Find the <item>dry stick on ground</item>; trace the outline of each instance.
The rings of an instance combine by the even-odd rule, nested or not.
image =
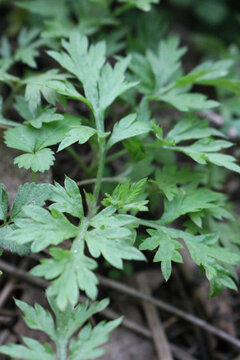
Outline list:
[[[215,327],[203,320],[195,316],[177,308],[176,307],[165,302],[142,293],[137,290],[126,285],[118,282],[114,280],[109,279],[99,275],[98,276],[99,281],[102,286],[111,288],[126,294],[137,299],[143,300],[153,304],[158,307],[179,317],[201,328],[230,343],[234,346],[240,349],[240,340]],[[1,267],[1,261],[0,263],[0,269]]]
[[[143,326],[133,321],[126,318],[124,318],[122,324],[124,327],[148,339],[152,340],[153,336],[152,332]],[[174,355],[176,359],[181,360],[196,360],[193,356],[189,355],[186,351],[176,345],[170,343],[170,348]],[[111,320],[119,318],[121,315],[117,313],[111,309],[107,308],[101,312],[106,318]]]
[[[163,327],[158,313],[155,306],[146,302],[143,302],[143,306],[149,326],[152,332],[153,339],[157,355],[158,360],[173,360],[173,359],[168,341]],[[140,291],[150,296],[151,294],[146,275],[142,273],[137,276],[137,280],[139,287]]]
[[[0,294],[0,308],[2,308],[9,296],[13,290],[15,286],[16,282],[15,280],[12,280],[8,281],[2,289],[1,293]]]
[[[16,283],[15,279],[11,279],[11,280],[7,282],[0,293],[0,308],[2,308],[12,291],[14,290]],[[28,259],[25,259],[20,263],[20,267],[26,268],[28,264]]]
[[[156,299],[152,297],[142,293],[137,290],[126,285],[120,283],[114,280],[111,280],[102,276],[98,275],[99,282],[102,286],[114,289],[137,299],[141,300],[146,301],[155,305],[155,306],[173,314],[201,328],[230,343],[237,348],[240,349],[240,340],[213,326],[209,324],[205,321],[191,314],[185,312],[161,300]],[[8,273],[33,285],[45,288],[49,285],[49,282],[41,278],[37,278],[32,276],[25,271],[12,265],[8,264],[4,261],[0,259],[0,269]]]

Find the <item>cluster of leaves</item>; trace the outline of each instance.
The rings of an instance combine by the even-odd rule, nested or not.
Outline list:
[[[110,332],[120,324],[121,319],[108,322],[103,321],[99,323],[93,329],[90,322],[84,325],[90,317],[106,308],[109,302],[107,299],[94,303],[88,307],[88,302],[86,301],[73,308],[70,306],[63,312],[60,311],[52,298],[48,297],[48,301],[55,316],[55,322],[51,313],[38,304],[32,307],[22,301],[16,300],[16,304],[22,311],[24,315],[24,320],[30,329],[43,331],[56,346],[57,352],[57,357],[53,347],[50,343],[42,344],[32,338],[24,337],[24,345],[17,345],[13,344],[1,347],[1,353],[11,356],[12,358],[33,359],[40,358],[44,360],[54,360],[61,359],[69,345],[69,360],[79,360],[95,358],[103,355],[103,349],[98,347],[103,344],[108,340]],[[81,330],[77,335],[76,332],[81,328]],[[76,337],[72,338],[73,334]]]
[[[119,324],[120,320],[98,324],[93,330],[88,323],[80,332],[77,338],[71,338],[90,316],[107,306],[107,302],[94,303],[87,311],[87,303],[78,305],[80,290],[94,301],[98,294],[98,279],[95,272],[100,257],[116,269],[122,269],[124,260],[146,261],[143,251],[154,251],[153,261],[161,263],[162,273],[166,281],[171,277],[172,263],[183,262],[182,252],[186,247],[192,259],[205,274],[210,283],[210,295],[220,294],[226,287],[236,290],[236,274],[234,268],[240,261],[239,241],[236,235],[239,228],[226,196],[222,192],[227,171],[240,172],[236,159],[226,151],[233,145],[226,137],[225,133],[211,126],[205,116],[210,110],[220,106],[218,99],[210,99],[203,93],[193,91],[195,85],[212,87],[231,96],[238,94],[240,82],[232,76],[235,65],[234,59],[206,60],[185,75],[181,60],[187,49],[181,46],[177,36],[162,38],[163,32],[155,30],[156,22],[148,20],[160,15],[155,11],[140,14],[138,24],[132,24],[128,18],[128,11],[149,11],[158,0],[80,1],[61,0],[51,8],[45,0],[27,0],[17,3],[31,14],[38,14],[37,29],[24,30],[20,33],[15,51],[11,51],[11,42],[2,37],[0,52],[0,78],[4,90],[10,92],[9,99],[1,100],[0,125],[5,128],[4,141],[7,146],[23,152],[13,160],[16,165],[32,171],[32,181],[36,173],[51,169],[58,152],[68,150],[80,163],[86,173],[95,177],[92,192],[80,191],[77,182],[66,176],[63,184],[37,184],[33,181],[20,186],[13,206],[9,211],[8,196],[2,183],[0,187],[0,244],[2,248],[23,254],[31,252],[42,254],[42,250],[48,249],[49,257],[42,256],[40,263],[31,270],[31,275],[43,277],[50,281],[47,296],[56,318],[55,325],[51,314],[38,305],[33,308],[21,302],[16,303],[23,310],[28,327],[45,331],[56,346],[58,358],[62,360],[71,359],[85,359],[99,357],[103,351],[96,348],[106,341],[110,332]],[[1,353],[26,359],[55,359],[55,352],[50,344],[44,345],[25,337],[25,345],[7,345],[0,348]],[[102,185],[104,173],[112,175],[113,169],[108,165],[118,157],[125,157],[125,171],[117,177],[119,184],[114,188],[109,186],[106,194]],[[36,59],[45,47],[49,48],[44,54],[62,68],[50,68],[43,72],[34,69],[37,65]],[[74,148],[87,143],[93,155],[92,162],[88,168]],[[19,62],[30,68],[22,78],[16,70]],[[12,120],[8,109],[12,104],[17,116]],[[74,114],[64,111],[68,103],[75,109]],[[158,220],[147,220],[144,216],[147,211],[153,217]],[[124,24],[129,20],[129,33],[127,39]],[[112,26],[111,36],[105,29]],[[117,102],[126,105],[118,109]],[[73,13],[77,16],[73,24]]]

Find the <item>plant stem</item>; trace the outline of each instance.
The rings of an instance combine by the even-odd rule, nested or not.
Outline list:
[[[98,197],[100,192],[102,180],[104,168],[105,162],[105,142],[101,144],[100,145],[99,160],[99,164],[97,173],[96,182],[94,188],[93,195],[95,199],[95,200],[97,204]]]
[[[128,153],[127,149],[123,149],[117,152],[112,154],[113,155],[108,156],[106,160],[106,164],[109,163],[118,158],[128,154]],[[154,143],[149,143],[151,144],[144,144],[144,147],[147,149],[153,149],[158,148],[158,144]]]
[[[123,149],[109,156],[108,157],[106,160],[106,164],[111,162],[116,159],[125,155],[128,154],[127,150],[125,149]]]
[[[104,121],[103,114],[99,113],[98,112],[95,116],[96,127],[99,133],[98,137],[99,149],[99,163],[97,172],[96,181],[93,192],[94,202],[90,211],[91,216],[95,214],[97,210],[97,204],[99,195],[101,188],[102,180],[104,169],[105,163],[106,147],[106,143],[105,139],[101,138],[100,134],[105,132],[104,131]]]
[[[32,170],[31,178],[31,182],[34,182],[35,181],[35,177],[36,173]]]
[[[84,171],[86,174],[87,176],[88,172],[88,169],[85,163],[84,162],[74,149],[70,147],[68,147],[67,150],[72,157],[78,162],[80,166]]]
[[[59,341],[57,345],[57,360],[67,360],[67,342],[66,340],[61,338],[60,340],[59,338]]]
[[[78,235],[75,239],[72,246],[71,250],[74,254],[74,256],[76,259],[79,252],[83,247],[83,243],[86,233],[88,229],[89,223],[89,218],[88,220],[85,216],[81,221]]]
[[[123,177],[124,176],[117,176],[115,177],[104,177],[102,178],[102,182],[109,183],[120,183],[125,180]],[[79,181],[77,183],[78,186],[88,185],[91,184],[95,184],[97,180],[96,178],[90,178],[92,179],[87,179]]]

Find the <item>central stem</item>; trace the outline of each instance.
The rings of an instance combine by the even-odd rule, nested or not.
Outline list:
[[[61,342],[61,339],[60,342],[57,347],[57,360],[67,360],[67,343],[63,338]]]
[[[104,168],[105,162],[105,142],[100,144],[99,155],[99,164],[97,174],[96,181],[93,194],[94,197],[97,204],[98,197],[100,192],[102,180]]]
[[[94,188],[93,195],[94,199],[94,203],[91,210],[91,215],[95,215],[97,209],[97,205],[99,194],[100,193],[103,174],[105,163],[106,143],[105,138],[104,140],[101,136],[104,132],[104,123],[103,114],[101,113],[96,113],[95,115],[96,127],[98,131],[99,154],[99,163],[97,172],[96,181]]]

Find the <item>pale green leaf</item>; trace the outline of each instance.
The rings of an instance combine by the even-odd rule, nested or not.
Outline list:
[[[34,205],[43,206],[45,202],[49,198],[51,191],[51,185],[47,184],[46,184],[25,183],[24,185],[20,185],[17,193],[16,198],[12,207],[10,217],[11,221],[13,221],[17,218],[24,217],[23,206],[28,205]]]
[[[45,360],[56,360],[53,349],[49,344],[45,345],[40,344],[39,342],[33,339],[24,337],[23,339],[25,344],[25,345],[10,344],[2,346],[0,346],[0,353],[10,356],[14,359],[27,360],[34,360],[38,359]]]
[[[68,303],[74,305],[77,303],[79,295],[79,289],[85,291],[88,297],[95,299],[97,295],[97,288],[98,280],[92,271],[97,267],[97,263],[92,259],[79,252],[75,253],[57,248],[51,248],[50,253],[53,257],[50,259],[42,259],[40,264],[30,271],[33,276],[42,276],[49,280],[53,280],[48,290],[50,295],[56,297],[57,306],[61,309],[65,309]]]
[[[12,233],[14,231],[13,229],[13,225],[6,225],[0,228],[0,247],[1,249],[5,249],[14,253],[18,253],[20,256],[31,253],[30,252],[30,247],[28,244],[22,245],[17,243],[16,241],[8,239],[8,235]]]
[[[182,257],[179,250],[183,248],[182,244],[175,240],[169,233],[165,232],[160,229],[156,230],[152,230],[148,229],[148,232],[150,236],[141,243],[140,248],[142,250],[151,250],[158,249],[154,257],[154,262],[161,262],[161,267],[163,275],[166,281],[168,280],[171,274],[172,267],[171,266],[172,261],[180,263],[183,262]]]
[[[47,247],[51,244],[56,245],[60,243],[66,239],[74,237],[77,235],[77,228],[69,222],[65,216],[57,210],[53,209],[51,213],[41,207],[32,205],[28,205],[23,208],[24,213],[27,218],[16,219],[15,222],[17,229],[15,230],[7,236],[7,240],[11,241],[12,240],[16,241],[19,245],[31,243],[31,250],[34,252],[38,252]]]
[[[104,344],[108,341],[110,334],[117,326],[119,326],[122,320],[120,318],[107,323],[104,321],[100,322],[96,327],[92,329],[92,327],[90,323],[85,326],[80,332],[77,339],[73,339],[70,344],[70,360],[85,360],[98,357],[104,354],[104,349],[98,347]]]
[[[202,110],[215,108],[215,107],[219,106],[219,102],[212,100],[207,100],[207,98],[205,95],[196,93],[181,93],[175,92],[176,91],[167,92],[169,93],[158,96],[156,99],[169,103],[180,111],[184,111],[184,112],[188,111],[197,110],[201,111]]]
[[[64,80],[67,76],[64,74],[59,74],[59,71],[55,69],[51,69],[41,74],[35,74],[32,76],[30,76],[24,80],[25,84],[26,82],[25,97],[29,105],[31,112],[34,112],[41,103],[41,96],[43,96],[46,101],[51,104],[55,105],[57,99],[57,95],[55,90],[51,89],[44,85],[44,81],[57,80]]]
[[[145,200],[144,192],[144,187],[146,183],[147,179],[143,179],[138,182],[130,185],[129,181],[124,184],[121,184],[116,187],[112,195],[105,194],[106,198],[101,202],[105,206],[115,206],[118,210],[122,210],[125,212],[133,210],[140,211],[148,211],[147,204],[149,200]]]
[[[151,129],[151,124],[140,121],[137,120],[136,115],[137,114],[132,114],[127,116],[122,119],[117,123],[114,126],[110,139],[108,140],[107,147],[108,148],[112,147],[115,144],[126,139],[136,136],[148,133]]]
[[[60,151],[76,142],[80,143],[78,144],[83,144],[87,142],[95,133],[96,135],[96,130],[90,127],[86,126],[78,125],[80,126],[77,126],[73,129],[69,131],[61,142],[59,146],[58,151]]]
[[[14,164],[17,164],[19,168],[31,169],[35,172],[40,171],[38,172],[43,172],[47,170],[53,165],[54,161],[54,154],[52,150],[47,148],[38,151],[34,153],[29,153],[18,156],[14,159]]]
[[[164,212],[161,218],[161,224],[168,224],[176,219],[181,216],[189,213],[198,212],[204,209],[209,209],[214,208],[219,206],[218,201],[222,198],[222,194],[218,193],[206,188],[188,188],[186,187],[180,192],[170,201],[165,198],[164,205]]]
[[[4,189],[4,185],[2,184],[0,184],[0,220],[1,220],[5,221],[7,216],[8,208],[8,196],[5,190]]]
[[[60,185],[61,184],[56,183],[52,188],[51,194],[48,198],[48,200],[55,202],[48,208],[52,209],[53,208],[61,212],[66,212],[81,219],[83,216],[83,209],[82,198],[78,187],[76,183],[71,178],[66,177],[64,182],[65,188]]]
[[[205,138],[195,142],[191,145],[187,146],[169,146],[167,145],[163,147],[174,151],[178,151],[184,153],[192,158],[192,159],[201,164],[205,164],[208,162],[219,166],[224,167],[230,170],[240,173],[240,166],[236,164],[236,158],[230,155],[218,153],[220,150],[231,147],[232,143],[227,141],[221,140],[214,140],[210,138]]]
[[[157,4],[161,1],[159,0],[119,0],[117,1],[127,3],[138,8],[142,10],[147,11],[151,10],[151,5],[153,4]]]

